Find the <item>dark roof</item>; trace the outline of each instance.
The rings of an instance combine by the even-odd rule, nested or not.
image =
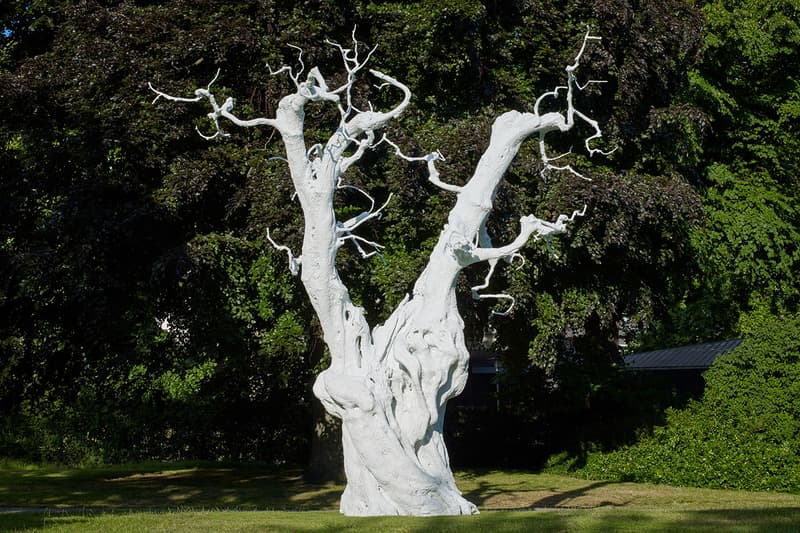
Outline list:
[[[709,368],[717,357],[734,349],[742,343],[743,339],[729,340],[672,348],[637,353],[624,357],[626,370],[660,370],[705,369]]]

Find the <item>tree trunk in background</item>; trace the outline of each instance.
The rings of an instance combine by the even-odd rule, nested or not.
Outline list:
[[[312,407],[312,415],[313,425],[311,439],[310,457],[304,473],[304,479],[310,483],[337,482],[342,482],[346,481],[343,462],[341,421],[326,412],[321,403],[314,401]]]

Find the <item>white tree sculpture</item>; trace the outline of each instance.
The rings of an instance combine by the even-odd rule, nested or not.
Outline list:
[[[598,123],[574,108],[574,92],[583,89],[574,75],[588,42],[599,38],[586,34],[573,63],[566,67],[566,84],[538,98],[532,112],[507,111],[494,121],[490,141],[470,180],[462,187],[441,182],[435,163],[443,157],[438,151],[422,157],[408,157],[384,135],[375,133],[406,110],[412,95],[407,85],[379,71],[368,71],[385,86],[402,91],[403,100],[390,111],[360,110],[353,105],[353,85],[375,48],[362,57],[354,34],[351,50],[330,42],[340,51],[347,75],[345,84],[331,90],[317,67],[310,70],[304,80],[287,65],[270,74],[288,73],[297,90],[281,99],[274,118],[242,119],[233,114],[234,100],[229,98],[219,105],[209,85],[188,98],[174,97],[151,87],[157,97],[178,102],[208,101],[213,109],[208,115],[217,131],[210,138],[225,134],[219,125],[222,117],[242,127],[269,126],[277,130],[283,140],[291,178],[304,215],[305,228],[301,256],[268,238],[274,247],[287,253],[291,272],[299,274],[320,321],[331,358],[330,366],[317,377],[313,390],[329,412],[342,420],[343,442],[347,486],[341,498],[340,511],[348,515],[441,515],[478,513],[476,506],[464,499],[455,484],[442,434],[445,404],[463,390],[467,379],[469,355],[464,342],[463,322],[456,305],[456,279],[464,267],[486,261],[489,271],[484,284],[473,288],[474,298],[511,298],[502,294],[481,294],[500,259],[512,260],[531,237],[537,239],[565,232],[566,223],[584,211],[549,222],[530,215],[521,218],[519,236],[506,246],[493,247],[485,227],[498,185],[524,140],[537,134],[545,169],[575,171],[569,166],[556,166],[545,150],[545,134],[570,130],[578,118],[594,131],[584,142],[590,155],[601,151],[589,143],[602,135]],[[336,269],[337,250],[350,241],[365,258],[380,251],[381,246],[355,234],[360,225],[379,216],[385,205],[378,207],[368,194],[370,209],[346,221],[338,221],[334,212],[334,193],[344,187],[345,172],[365,154],[383,145],[391,146],[400,158],[427,163],[429,181],[444,190],[457,194],[455,204],[425,267],[412,290],[383,324],[370,328],[363,309],[354,305]],[[327,142],[308,147],[304,138],[304,108],[310,102],[327,102],[338,107],[341,120]],[[539,113],[541,102],[555,98],[566,111]]]

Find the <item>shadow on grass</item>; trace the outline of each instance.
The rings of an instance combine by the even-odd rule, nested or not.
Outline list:
[[[781,508],[738,510],[710,510],[679,512],[637,511],[614,508],[593,510],[535,511],[500,511],[485,513],[475,519],[442,517],[423,519],[417,524],[406,524],[397,530],[422,533],[429,531],[445,532],[488,531],[502,533],[535,531],[539,533],[560,532],[589,532],[634,531],[638,533],[655,532],[748,533],[795,533],[800,531],[800,508]],[[378,531],[393,531],[390,522],[372,524]],[[287,533],[291,528],[274,530]]]
[[[599,489],[614,484],[606,481],[593,482],[572,490],[566,490],[555,487],[531,489],[518,489],[507,483],[495,484],[488,481],[479,479],[475,488],[464,493],[465,498],[474,503],[480,508],[490,508],[494,510],[531,510],[543,508],[548,509],[571,509],[578,508],[585,509],[601,507],[613,507],[624,506],[627,502],[615,501],[602,497],[602,493]]]
[[[53,515],[45,513],[13,513],[9,514],[0,514],[0,532],[13,532],[32,530],[41,531],[50,528],[55,528],[76,527],[81,529],[92,520],[92,515],[62,515],[57,517],[57,522],[52,520]]]
[[[156,464],[70,469],[50,467],[0,468],[0,506],[41,506],[40,512],[0,513],[0,531],[64,531],[68,532],[133,531],[274,531],[278,532],[345,531],[483,531],[517,532],[530,531],[648,531],[757,532],[800,532],[800,506],[784,501],[772,505],[748,504],[746,509],[721,509],[713,507],[735,507],[735,503],[724,500],[708,505],[705,510],[686,510],[677,505],[633,506],[627,490],[615,495],[604,482],[571,483],[560,486],[549,477],[530,479],[504,473],[493,475],[477,472],[459,476],[469,488],[465,496],[485,509],[479,516],[422,518],[400,517],[354,518],[340,516],[336,511],[343,486],[335,484],[309,484],[303,480],[300,469],[247,465],[226,466],[215,463]],[[532,510],[543,507],[558,509],[543,511]],[[311,510],[328,512],[296,512]]]
[[[75,469],[35,468],[20,470],[0,469],[0,506],[74,507],[144,509],[195,507],[275,510],[336,509],[343,486],[331,483],[311,484],[303,481],[300,468],[278,468],[246,465],[226,467],[216,464],[190,463],[162,464],[151,464]]]

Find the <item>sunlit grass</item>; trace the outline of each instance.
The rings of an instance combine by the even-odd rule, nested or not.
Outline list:
[[[594,481],[553,474],[497,470],[463,471],[456,474],[458,485],[464,494],[484,509],[524,509],[542,507],[579,508],[614,507],[672,508],[689,510],[716,509],[746,509],[794,506],[800,508],[800,495],[780,493],[756,492],[679,487],[641,483]]]

